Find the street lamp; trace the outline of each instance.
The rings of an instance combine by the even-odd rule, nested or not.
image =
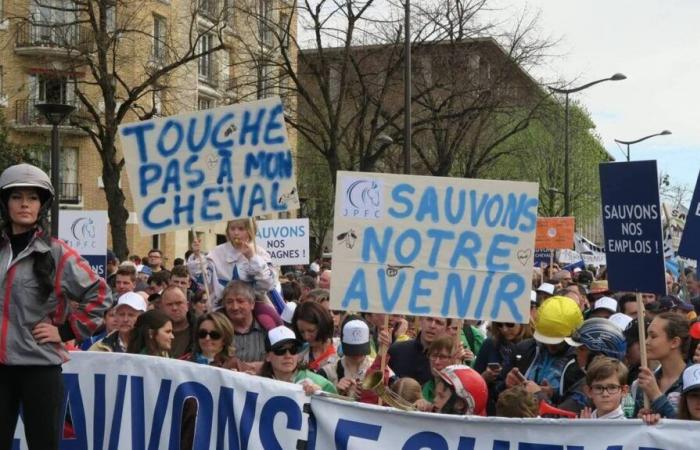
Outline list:
[[[654,134],[649,135],[636,140],[630,141],[626,141],[615,139],[614,141],[620,144],[625,144],[627,147],[626,158],[628,163],[630,160],[630,145],[644,141],[653,137],[665,135],[672,135],[671,131],[667,130],[663,130],[662,132]]]
[[[71,105],[55,103],[43,103],[34,105],[46,118],[48,122],[52,125],[51,148],[51,182],[56,192],[51,208],[51,236],[58,238],[60,190],[59,169],[59,138],[58,127],[76,108]]]
[[[569,89],[550,87],[548,88],[554,93],[565,94],[565,139],[564,154],[565,158],[564,165],[564,216],[570,216],[570,194],[569,171],[570,150],[569,145],[569,94],[581,91],[597,84],[607,81],[617,81],[626,79],[625,75],[620,73],[616,73],[610,77],[597,80],[578,87]]]
[[[404,0],[404,19],[405,35],[404,50],[405,56],[404,79],[404,146],[403,151],[404,161],[404,174],[411,174],[411,46],[410,23],[410,0]]]

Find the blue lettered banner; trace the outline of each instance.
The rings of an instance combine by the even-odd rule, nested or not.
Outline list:
[[[664,258],[656,161],[625,162],[605,163],[599,166],[605,247],[609,287],[617,291],[648,292],[658,294],[666,294]]]
[[[60,449],[156,449],[179,448],[183,417],[194,429],[193,449],[296,449],[298,441],[307,439],[308,415],[303,412],[304,403],[308,403],[308,398],[303,392],[301,386],[189,362],[157,357],[117,353],[85,352],[71,352],[71,361],[63,366],[65,390],[65,409],[69,410],[74,436],[64,436]],[[15,449],[27,449],[21,419],[16,432]],[[198,409],[194,417],[185,401],[189,398],[195,399]]]
[[[331,285],[331,304],[334,309],[371,312],[480,319],[525,323],[529,321],[529,304],[538,200],[536,183],[530,183],[350,172],[338,172],[335,202],[333,260],[333,281]]]
[[[250,217],[299,208],[292,154],[287,139],[283,108],[279,97],[264,100],[122,125],[119,129],[133,199],[142,232],[152,234],[241,217]]]
[[[693,449],[700,438],[700,429],[695,421],[663,420],[657,426],[646,426],[639,420],[511,419],[458,416],[399,411],[388,408],[361,404],[315,396],[311,400],[311,407],[316,423],[315,447],[310,450],[474,450],[676,450]]]
[[[678,250],[678,255],[693,259],[700,259],[700,173],[698,178],[688,212],[682,236]]]

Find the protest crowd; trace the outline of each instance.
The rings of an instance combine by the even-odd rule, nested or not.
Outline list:
[[[61,397],[55,378],[66,355],[62,343],[70,350],[130,353],[185,360],[302,385],[308,395],[321,391],[352,401],[386,404],[404,409],[450,414],[530,418],[539,417],[627,419],[640,417],[651,426],[664,419],[700,420],[700,284],[692,271],[666,275],[667,295],[642,294],[648,367],[641,367],[636,294],[609,290],[604,268],[565,270],[554,264],[532,270],[531,323],[480,322],[436,317],[414,317],[330,310],[329,289],[333,279],[330,258],[305,266],[273,267],[268,253],[254,243],[255,223],[252,219],[232,220],[227,225],[228,241],[205,253],[196,239],[191,250],[166,268],[161,250],[153,249],[143,258],[133,255],[121,263],[110,251],[106,281],[93,275],[74,251],[57,241],[45,241],[42,222],[54,191],[45,175],[27,165],[9,168],[0,178],[4,239],[0,260],[11,268],[6,272],[5,311],[12,300],[20,312],[8,320],[36,324],[32,329],[12,326],[9,336],[4,315],[0,372],[2,440],[0,448],[8,448],[21,402],[30,445],[49,438]],[[183,414],[183,448],[190,446],[195,414]],[[40,270],[52,269],[55,285],[41,286]],[[36,298],[57,287],[51,306]],[[59,299],[69,300],[64,310]]]

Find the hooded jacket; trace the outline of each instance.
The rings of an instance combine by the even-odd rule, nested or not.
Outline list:
[[[52,239],[50,245],[40,238],[42,231],[37,231],[25,249],[13,258],[9,237],[3,234],[0,240],[0,313],[0,365],[34,365],[38,366],[59,365],[68,360],[68,354],[61,343],[38,344],[32,334],[33,327],[41,322],[50,323],[62,329],[61,337],[82,340],[90,337],[102,323],[104,314],[113,301],[107,283],[92,271],[90,265],[79,255],[77,251],[58,239]],[[52,290],[46,298],[33,270],[33,253],[50,253],[54,262],[55,271]],[[69,311],[69,299],[81,304],[77,311]]]

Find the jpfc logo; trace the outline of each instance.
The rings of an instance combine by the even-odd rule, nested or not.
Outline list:
[[[343,186],[344,193],[342,213],[343,217],[374,219],[378,219],[382,217],[383,201],[383,186],[381,181],[370,179],[344,179]]]

